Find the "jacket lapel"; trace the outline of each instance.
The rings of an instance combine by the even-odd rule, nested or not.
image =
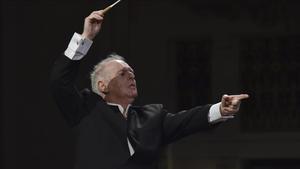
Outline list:
[[[99,109],[101,110],[101,114],[104,120],[105,121],[106,121],[110,128],[114,131],[115,135],[119,138],[119,140],[128,153],[129,153],[128,145],[127,140],[127,124],[126,120],[119,111],[119,110],[117,107],[108,105],[105,103],[103,103]]]

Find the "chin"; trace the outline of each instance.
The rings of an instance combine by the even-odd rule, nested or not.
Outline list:
[[[138,96],[138,94],[137,90],[131,90],[126,92],[128,93],[127,94],[126,93],[127,97],[134,99]]]
[[[136,92],[132,94],[132,97],[136,98],[138,95],[138,93]]]
[[[131,93],[131,97],[136,98],[138,96],[138,92],[136,91],[135,91]]]

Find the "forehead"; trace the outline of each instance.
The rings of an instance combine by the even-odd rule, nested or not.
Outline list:
[[[111,73],[115,73],[125,68],[129,68],[132,69],[125,61],[121,60],[112,60],[108,62],[105,65],[105,69],[111,72]]]

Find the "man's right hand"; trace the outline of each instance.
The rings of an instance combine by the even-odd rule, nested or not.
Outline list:
[[[84,27],[84,29],[82,35],[83,38],[88,38],[89,40],[93,40],[98,33],[100,31],[101,27],[104,17],[103,10],[98,10],[100,11],[95,11],[91,13],[88,17],[85,18]]]

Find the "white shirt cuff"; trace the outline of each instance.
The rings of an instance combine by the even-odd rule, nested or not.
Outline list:
[[[93,42],[93,41],[90,40],[86,38],[84,38],[79,34],[75,32],[70,42],[69,43],[68,47],[65,51],[64,53],[69,59],[74,60],[79,60],[83,58],[87,53]]]
[[[218,103],[211,106],[209,111],[208,118],[209,123],[215,123],[223,121],[227,121],[225,120],[230,119],[234,118],[234,116],[222,116],[220,110],[220,106],[221,102]]]

